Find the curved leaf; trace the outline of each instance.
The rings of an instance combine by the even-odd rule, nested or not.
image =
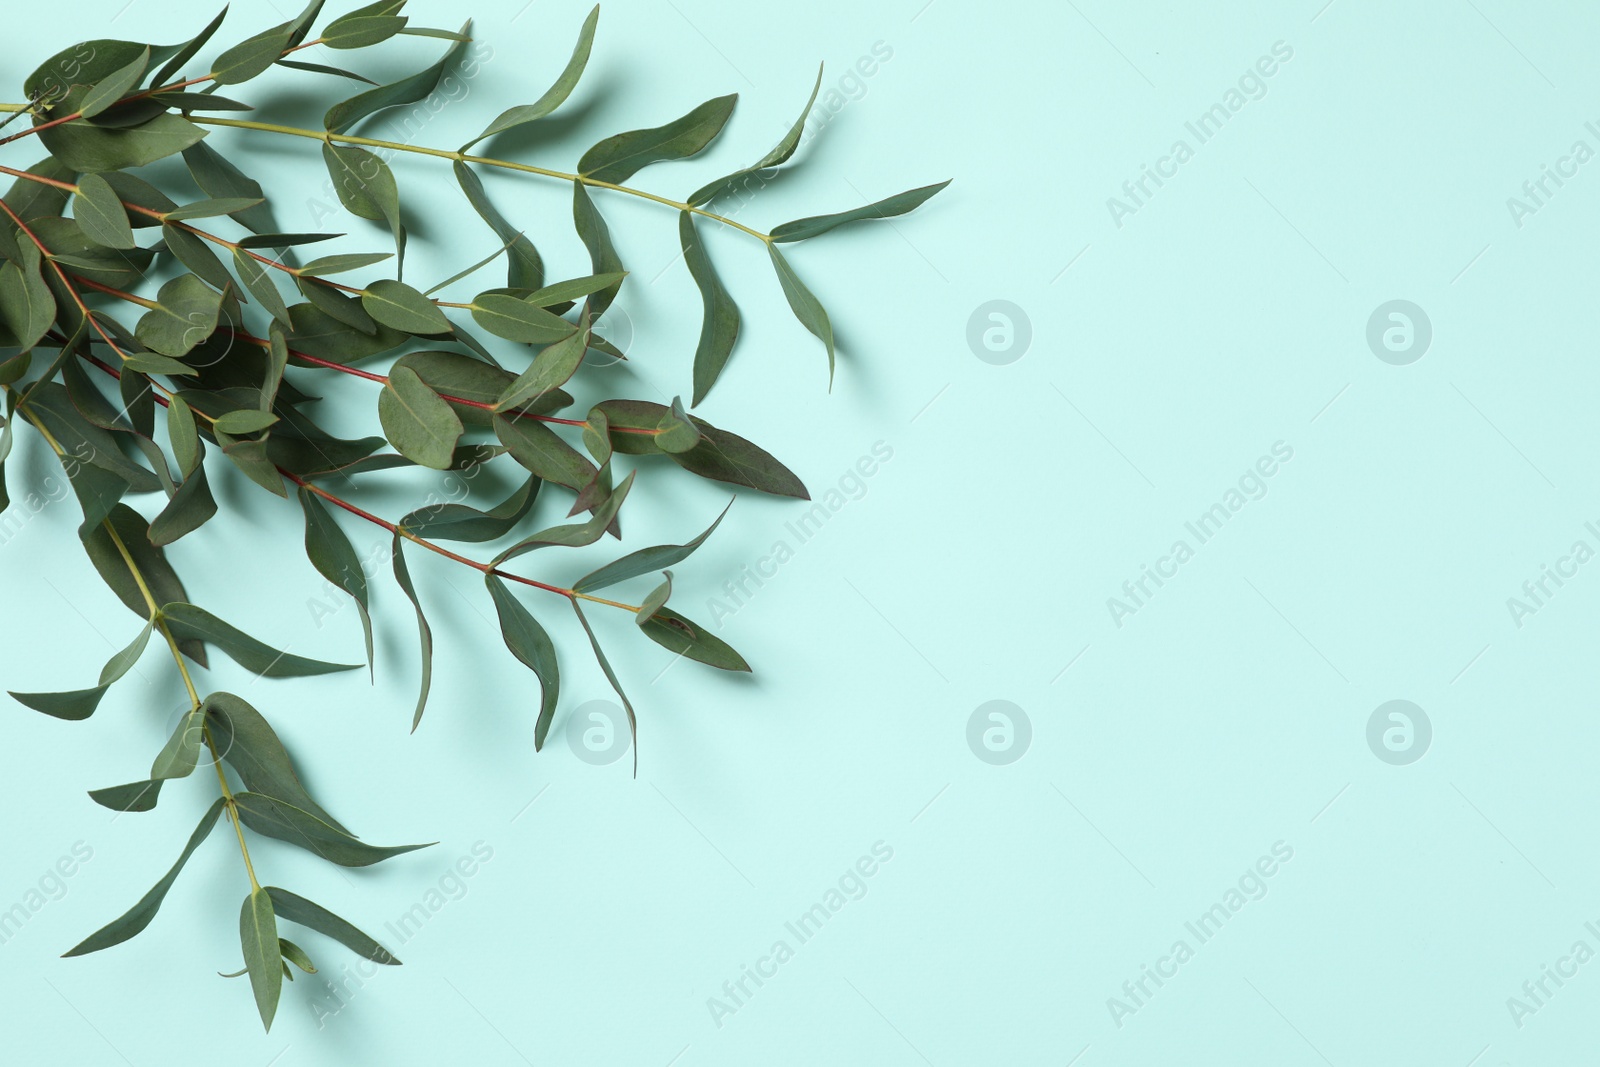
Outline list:
[[[305,658],[276,650],[224,622],[205,610],[189,603],[171,603],[162,608],[162,616],[176,636],[205,641],[215,645],[248,670],[265,677],[290,677],[319,675],[357,669],[359,664],[340,664]]]
[[[828,215],[805,218],[778,226],[770,234],[775,242],[797,242],[821,235],[839,226],[856,221],[883,219],[903,215],[918,207],[950,184],[949,180],[937,184],[910,190],[857,209]]]
[[[480,142],[499,133],[536,121],[551,114],[568,98],[580,79],[590,56],[600,9],[598,3],[586,18],[571,56],[562,73],[545,93],[532,104],[515,107],[505,111],[490,124],[484,131],[461,147],[460,151],[465,152]]]
[[[609,137],[590,148],[579,161],[579,172],[583,177],[610,184],[622,184],[642,168],[657,162],[690,158],[706,148],[724,128],[737,102],[737,93],[707,101],[680,118],[659,127],[630,131]]]
[[[554,646],[545,630],[494,573],[485,573],[485,579],[495,604],[505,644],[517,659],[534,672],[540,681],[542,689],[540,709],[535,729],[535,749],[541,751],[553,719],[559,695],[560,677]]]

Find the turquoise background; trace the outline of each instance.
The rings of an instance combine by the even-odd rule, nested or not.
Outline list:
[[[406,963],[374,974],[315,934],[300,938],[324,968],[287,989],[273,1032],[263,1036],[236,966],[240,860],[220,833],[196,856],[149,932],[83,960],[57,954],[124,909],[164,871],[211,795],[198,777],[149,814],[114,818],[83,791],[137,777],[179,709],[178,681],[153,653],[88,724],[63,724],[15,708],[5,717],[3,908],[51,890],[0,953],[10,1055],[29,1063],[901,1064],[1572,1064],[1590,1050],[1597,999],[1600,915],[1594,649],[1600,564],[1582,566],[1518,624],[1507,602],[1600,526],[1593,442],[1600,163],[1562,164],[1600,116],[1599,13],[1576,3],[1015,4],[912,0],[764,8],[699,0],[613,0],[585,83],[547,132],[497,149],[563,167],[601,135],[663,121],[723,91],[742,93],[731,129],[704,159],[648,169],[636,183],[675,197],[760,155],[798,111],[820,58],[837,105],[794,171],[739,214],[763,227],[949,177],[955,185],[914,217],[836,232],[791,255],[833,314],[844,351],[831,395],[820,347],[791,319],[760,247],[732,231],[711,235],[712,252],[745,311],[745,339],[703,414],[789,461],[819,496],[878,446],[893,452],[803,545],[786,529],[805,509],[744,494],[706,549],[677,569],[680,609],[705,620],[728,582],[788,541],[794,553],[721,627],[758,668],[753,680],[716,677],[597,617],[641,714],[640,772],[579,760],[565,733],[572,710],[609,692],[564,618],[532,599],[569,653],[562,717],[542,755],[531,749],[537,685],[502,649],[485,593],[464,569],[412,555],[441,647],[432,706],[417,736],[407,736],[416,668],[410,606],[384,581],[378,597],[380,675],[265,684],[224,663],[206,681],[245,694],[272,718],[327,806],[371,841],[439,840],[375,870],[341,872],[271,841],[252,849],[265,877],[315,898],[387,941]],[[197,600],[256,633],[309,655],[360,657],[354,612],[318,619],[319,581],[301,556],[298,511],[228,478],[228,514],[172,551]],[[71,501],[49,503],[0,549],[12,630],[3,661],[7,688],[77,687],[138,628],[87,567]],[[619,308],[635,325],[631,362],[594,396],[686,393],[700,307],[666,211],[613,196],[600,199],[633,274]],[[481,71],[415,138],[453,147],[505,106],[536,97],[564,61],[586,6],[542,0],[478,5]],[[179,39],[212,13],[204,3],[88,0],[11,11],[11,85],[53,50],[91,33]],[[409,275],[432,284],[494,248],[439,161],[396,161],[415,234]],[[314,143],[215,133],[214,145],[295,187],[277,208],[286,228],[348,228],[350,249],[382,248],[378,229],[327,207]],[[490,188],[563,276],[587,273],[561,184],[489,175]],[[639,488],[629,545],[692,536],[723,506],[724,491],[657,475]],[[1395,299],[1420,306],[1433,335],[1420,360],[1395,366],[1367,343],[1373,311]],[[1277,447],[1293,452],[1205,545],[1185,529]],[[993,299],[1018,307],[1032,343],[980,359],[968,327]],[[305,122],[343,85],[282,77],[246,95]],[[1011,763],[987,763],[968,742],[973,713],[995,699],[1013,705]],[[1389,700],[1412,701],[1430,725],[1397,753],[1368,741],[1369,718]],[[1194,554],[1119,623],[1107,602],[1184,539]],[[1277,64],[1205,144],[1187,128],[1278,47]],[[1193,154],[1130,214],[1107,204],[1182,139]],[[805,943],[785,928],[844,880],[837,912]],[[793,954],[736,1002],[724,991],[782,941]],[[10,460],[16,485],[57,472],[31,436]],[[392,516],[425,491],[399,477],[361,500]],[[437,51],[416,40],[362,69],[398,73]],[[235,6],[236,38],[280,17],[253,1]],[[580,575],[590,555],[528,563],[542,575]],[[1536,205],[1522,190],[1550,167],[1570,174]],[[371,389],[300,372],[297,379],[352,399]],[[1227,921],[1204,940],[1187,927],[1220,902]],[[416,19],[450,26],[455,8],[419,0]],[[428,918],[404,940],[387,928],[421,903]],[[47,875],[76,846],[93,854],[58,883]],[[363,551],[387,538],[346,525]]]

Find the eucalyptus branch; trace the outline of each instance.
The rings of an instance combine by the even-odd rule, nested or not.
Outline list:
[[[369,574],[337,515],[351,515],[389,534],[394,581],[416,610],[421,677],[410,729],[417,730],[430,696],[434,638],[404,551],[414,545],[481,574],[507,649],[540,683],[529,708],[533,750],[542,751],[559,711],[564,650],[520,598],[525,588],[565,598],[580,624],[558,636],[594,659],[626,710],[637,775],[639,719],[583,602],[619,609],[631,619],[622,630],[724,673],[751,670],[736,649],[669,606],[677,568],[720,526],[726,512],[684,543],[632,547],[575,579],[516,575],[512,562],[538,549],[545,561],[622,535],[619,516],[636,480],[690,476],[791,500],[810,499],[802,480],[767,450],[692,413],[729,368],[742,318],[696,227],[707,220],[759,239],[794,318],[824,347],[831,382],[836,353],[830,316],[781,250],[844,225],[906,215],[944,187],[926,186],[850,209],[756,230],[715,207],[723,197],[757,190],[797,153],[822,77],[785,137],[754,162],[676,199],[637,187],[639,170],[694,159],[724,133],[737,97],[715,97],[666,123],[602,137],[568,170],[482,155],[475,146],[554,114],[574,94],[590,60],[599,8],[584,19],[570,58],[541,97],[509,108],[454,151],[355,134],[374,115],[426,101],[462,61],[467,33],[412,26],[400,0],[379,0],[320,25],[323,0],[310,0],[300,14],[223,49],[198,77],[183,74],[224,22],[221,14],[181,46],[98,39],[47,58],[20,87],[29,103],[0,105],[0,113],[32,124],[0,138],[0,145],[39,144],[46,158],[0,166],[13,183],[0,202],[0,513],[12,505],[4,465],[18,425],[33,428],[57,454],[85,517],[76,534],[101,577],[144,628],[87,689],[11,693],[21,704],[62,721],[87,720],[158,635],[177,665],[189,707],[142,779],[89,792],[112,811],[147,811],[208,752],[221,791],[164,877],[129,910],[66,953],[74,956],[113,947],[144,931],[186,863],[227,811],[250,883],[240,916],[240,945],[259,1017],[270,1028],[290,965],[312,970],[311,956],[281,934],[283,922],[304,926],[381,965],[400,962],[374,939],[316,903],[258,880],[245,830],[282,840],[340,866],[368,866],[425,846],[373,846],[346,829],[309,792],[268,719],[236,694],[201,691],[192,669],[225,654],[257,678],[308,677],[360,668],[279,651],[195,603],[165,549],[200,532],[234,495],[214,496],[210,481],[226,477],[296,502],[304,515],[306,561],[356,605],[369,668],[377,671]],[[600,381],[588,353],[626,358],[604,335],[631,276],[591,192],[599,188],[672,209],[689,275],[703,310],[684,404],[615,397],[583,408],[566,388]],[[345,235],[281,232],[273,213],[277,174],[263,183],[229,159],[223,137],[315,139],[334,192],[352,216],[376,224],[390,250],[345,249],[301,263],[297,248]],[[423,292],[404,279],[408,214],[386,156],[401,153],[444,159],[485,230],[483,258]],[[487,167],[571,186],[571,223],[588,263],[553,274],[526,229],[502,216],[477,174]],[[493,504],[432,494],[396,521],[375,514],[324,484],[335,477],[358,491],[370,474],[396,468],[473,473],[490,465],[517,470],[517,489]],[[268,72],[341,77],[371,86],[329,106],[320,130],[213,114],[252,108],[226,96]],[[291,57],[318,44],[334,53],[368,50],[402,34],[446,39],[448,51],[420,71],[385,86],[353,71]],[[301,379],[334,371],[378,387],[314,402]],[[382,436],[340,437],[318,421],[326,410],[374,420]],[[496,262],[505,275],[466,301],[435,296]],[[446,543],[506,545],[482,561]],[[532,521],[553,495],[562,496],[554,525]],[[181,156],[189,181],[150,165]],[[637,596],[608,590],[639,582]]]

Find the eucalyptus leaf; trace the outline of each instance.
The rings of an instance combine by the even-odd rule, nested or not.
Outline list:
[[[292,677],[317,675],[357,669],[359,665],[330,663],[298,656],[277,650],[253,638],[195,605],[180,602],[167,604],[161,610],[168,627],[178,636],[209,642],[222,650],[243,667],[262,677]]]
[[[570,95],[578,83],[589,60],[600,10],[598,3],[585,19],[576,44],[567,65],[549,89],[532,104],[515,107],[503,112],[481,133],[463,146],[460,151],[465,152],[480,142],[495,135],[539,120],[554,112]]]
[[[603,140],[588,150],[579,162],[579,172],[586,178],[609,184],[622,184],[644,167],[657,162],[689,158],[704,150],[725,126],[737,102],[737,93],[707,101],[680,118],[659,127],[626,132]]]
[[[255,792],[235,793],[235,802],[241,821],[255,832],[293,844],[330,862],[345,867],[365,867],[399,855],[425,848],[430,845],[376,846],[363,842],[315,815],[287,802]]]
[[[774,242],[796,242],[816,237],[844,224],[858,221],[890,218],[905,214],[917,208],[951,183],[948,181],[907,191],[863,207],[830,215],[811,217],[780,225],[770,233]]]
[[[163,878],[128,911],[62,955],[69,957],[84,955],[114,946],[128,940],[144,930],[155,917],[164,899],[189,859],[214,827],[223,809],[224,801],[219,797],[201,818],[178,859]]]
[[[495,574],[486,572],[485,579],[495,604],[505,644],[515,657],[536,674],[541,684],[541,702],[535,729],[535,751],[541,751],[552,723],[559,696],[560,677],[554,646],[545,630]]]
[[[261,886],[254,886],[242,905],[240,920],[241,945],[259,1013],[265,1028],[270,1030],[279,1002],[284,968],[277,930],[276,919],[269,894]]]
[[[399,452],[420,465],[442,470],[450,466],[456,445],[463,431],[462,423],[450,406],[409,368],[395,368],[388,380],[379,399],[379,414],[386,436]]]

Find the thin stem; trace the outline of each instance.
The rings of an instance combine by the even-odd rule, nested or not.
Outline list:
[[[412,145],[404,143],[247,120],[212,117],[191,116],[191,120],[199,124],[240,128],[372,148],[380,148],[517,171],[572,183],[607,189],[666,205],[680,211],[686,211],[739,230],[770,245],[772,237],[725,216],[679,201],[630,187],[603,181],[582,175],[466,153]]]
[[[203,703],[180,648],[156,601],[147,581],[128,548],[108,518],[101,523],[117,550],[134,581],[149,611],[149,620],[161,632],[176,664],[191,703],[191,712],[199,712]],[[232,820],[249,881],[253,889],[260,888],[242,829],[235,799],[221,766],[221,755],[208,726],[202,725],[203,735],[217,773],[221,793]],[[23,405],[21,409],[25,417],[42,435],[59,457],[65,457],[65,450],[56,439],[27,406]]]

